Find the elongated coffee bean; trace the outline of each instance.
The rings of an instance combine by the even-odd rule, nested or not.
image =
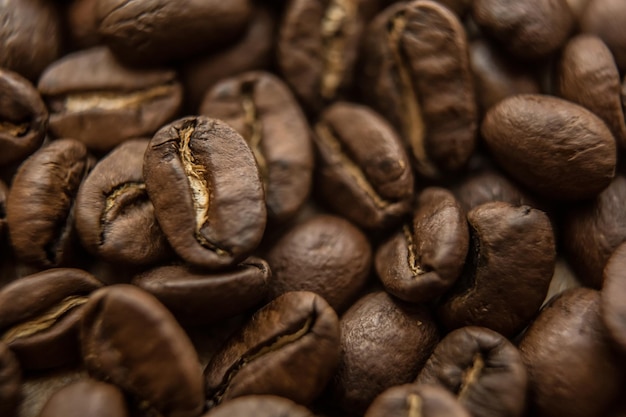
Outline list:
[[[445,389],[434,385],[406,384],[393,387],[385,391],[377,397],[365,413],[365,417],[470,417],[468,411],[458,402],[456,398]]]
[[[129,415],[123,393],[113,385],[97,381],[88,378],[71,384],[64,387],[51,396],[40,413],[39,417],[125,417]]]

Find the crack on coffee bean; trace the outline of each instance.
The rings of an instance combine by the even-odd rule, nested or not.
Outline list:
[[[418,264],[418,260],[417,249],[415,245],[412,233],[411,227],[405,224],[403,227],[403,231],[404,235],[407,245],[407,261],[409,268],[414,276],[417,277],[427,272]]]
[[[324,46],[323,69],[321,80],[321,96],[325,99],[330,100],[336,96],[339,87],[346,71],[346,61],[344,58],[345,52],[347,31],[346,27],[356,18],[356,3],[352,0],[331,0],[330,4],[326,10],[321,26],[321,32],[322,42]]]
[[[338,159],[337,165],[342,166],[354,180],[357,185],[373,202],[376,207],[380,209],[384,209],[392,203],[384,200],[374,189],[359,166],[356,164],[344,150],[340,142],[337,138],[331,127],[323,123],[318,123],[315,128],[316,133],[322,144],[326,147],[330,149],[333,156]]]
[[[242,105],[244,112],[244,121],[246,133],[244,138],[253,152],[263,183],[264,188],[267,188],[268,176],[267,162],[261,148],[262,134],[262,123],[258,115],[257,108],[254,99],[254,82],[246,82],[241,85]]]
[[[70,113],[75,113],[93,110],[105,110],[136,109],[150,101],[156,100],[169,95],[174,91],[175,87],[170,84],[156,86],[143,90],[125,93],[121,92],[101,91],[85,92],[69,94],[65,96],[64,101],[63,110]],[[58,106],[52,106],[53,109],[58,109]]]
[[[289,344],[296,342],[309,333],[314,323],[316,316],[309,316],[299,329],[292,333],[279,335],[253,348],[247,352],[234,364],[229,368],[224,377],[221,384],[208,395],[207,404],[207,408],[212,408],[220,404],[224,395],[228,389],[230,383],[240,370],[249,363],[267,354],[278,350]]]
[[[406,399],[407,409],[408,407],[407,417],[422,417],[422,399],[419,395],[415,394],[410,394]]]
[[[65,298],[58,304],[52,307],[36,318],[12,327],[3,334],[0,340],[8,344],[20,339],[28,337],[46,330],[50,328],[57,323],[71,311],[84,304],[88,301],[88,296],[70,296]]]
[[[461,274],[450,292],[451,297],[457,296],[471,292],[475,285],[476,275],[481,259],[481,245],[478,233],[471,223],[468,223],[470,235],[470,243],[465,263]]]
[[[124,213],[129,207],[149,202],[146,190],[145,182],[127,182],[118,186],[106,195],[105,205],[100,219],[101,225],[100,239],[99,244],[101,245],[104,243],[107,227],[113,220]]]
[[[29,129],[29,123],[19,123],[19,124],[6,121],[0,121],[0,132],[8,134],[12,136],[19,137],[24,136]]]
[[[478,380],[485,366],[484,360],[481,355],[482,354],[478,353],[474,355],[472,365],[469,369],[464,372],[460,388],[459,387],[458,397],[460,401],[466,400],[470,389]]]

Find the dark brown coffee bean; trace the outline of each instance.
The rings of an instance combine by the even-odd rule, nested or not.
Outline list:
[[[403,303],[395,300],[385,292],[377,292],[365,296],[352,306],[341,318],[341,354],[339,366],[331,385],[333,402],[348,414],[363,414],[376,397],[392,386],[408,383],[414,379],[435,347],[439,338],[437,328],[426,307]]]
[[[10,417],[16,414],[21,398],[21,387],[22,377],[20,368],[17,360],[14,355],[4,343],[0,341],[0,415]]]
[[[503,416],[518,417],[523,415],[526,401],[527,381],[527,374],[519,352],[514,345],[498,333],[482,327],[463,327],[450,333],[440,342],[415,381],[420,384],[430,384],[443,387],[455,395],[459,402],[475,417],[496,417]]]
[[[72,0],[64,9],[64,15],[66,24],[65,29],[68,34],[71,45],[77,49],[84,49],[93,47],[101,43],[101,38],[98,32],[98,23],[96,19],[95,8],[98,0]]]
[[[88,148],[100,152],[107,152],[126,139],[137,137],[151,135],[164,124],[175,117],[182,103],[182,86],[177,82],[175,71],[155,69],[147,70],[136,70],[127,68],[118,63],[110,52],[104,46],[69,54],[49,66],[39,80],[38,87],[50,109],[50,132],[57,137],[72,137],[86,144]]]
[[[236,77],[223,80],[213,87],[205,98],[200,110],[201,114],[224,121],[234,128],[246,141],[254,154],[264,185],[268,215],[272,220],[282,221],[293,217],[308,197],[311,186],[313,167],[313,151],[308,124],[300,108],[287,87],[281,80],[267,72],[249,72]]]
[[[142,65],[163,63],[178,59],[187,58],[203,51],[221,46],[235,39],[244,29],[252,13],[251,0],[230,0],[226,2],[213,0],[204,1],[184,0],[175,3],[163,0],[147,0],[129,3],[125,0],[99,0],[96,5],[96,18],[99,24],[98,30],[104,41],[116,55],[128,62]]]
[[[465,32],[457,17],[445,7],[431,1],[424,0],[407,3],[397,3],[386,9],[371,23],[365,38],[362,91],[370,105],[379,110],[398,130],[415,158],[417,170],[423,175],[436,176],[442,171],[454,171],[464,166],[475,148],[477,121],[477,111]]]
[[[380,246],[376,253],[375,266],[379,277],[388,292],[405,301],[420,303],[432,301],[448,290],[460,276],[467,254],[469,242],[469,234],[465,214],[453,194],[443,188],[429,187],[420,194],[414,211],[412,225],[405,225],[402,230]]]
[[[92,292],[103,286],[101,283],[89,273],[78,269],[59,268],[48,270],[19,279],[0,289],[0,340],[8,345],[18,358],[22,367],[26,369],[41,369],[59,366],[75,361],[79,358],[78,339],[78,327],[83,311],[83,307]]]
[[[565,43],[573,27],[574,21],[570,8],[565,0],[526,0],[511,7],[507,0],[474,0],[473,5],[473,15],[474,19],[481,29],[494,38],[511,53],[521,58],[532,59],[544,57],[552,53]]]
[[[48,122],[48,112],[38,92],[30,82],[18,74],[4,69],[0,69],[0,150],[0,166],[21,161],[40,147],[44,139]]]
[[[314,417],[313,413],[305,408],[287,399],[275,396],[267,395],[252,395],[233,399],[219,406],[202,416],[203,417],[243,417],[247,416],[264,417]]]
[[[156,268],[143,273],[133,279],[132,283],[153,295],[167,307],[180,322],[192,325],[214,323],[244,312],[261,302],[266,296],[268,283],[271,273],[269,266],[266,262],[258,258],[249,258],[232,269],[223,272],[213,273],[195,269],[185,266],[165,266]]]
[[[341,102],[333,105],[324,112],[315,127],[315,141],[318,151],[317,186],[323,199],[335,211],[361,226],[367,228],[386,228],[399,222],[410,210],[413,197],[414,181],[409,158],[400,139],[394,130],[381,116],[364,106]]]
[[[455,397],[446,390],[437,386],[409,384],[406,384],[390,388],[377,397],[365,413],[365,417],[470,417],[469,413],[463,406],[459,404]]]
[[[339,322],[335,312],[322,297],[310,292],[298,291],[283,294],[256,312],[251,318],[215,355],[204,371],[207,404],[211,408],[238,396],[265,394],[282,396],[301,404],[309,404],[321,393],[336,367],[339,355]]]
[[[623,389],[623,377],[608,343],[608,336],[600,317],[600,292],[584,288],[569,290],[553,299],[543,310],[525,334],[519,345],[523,360],[528,370],[530,394],[530,414],[538,417],[559,416],[601,416]]]
[[[6,216],[6,204],[9,193],[9,189],[5,183],[0,179],[0,259],[6,256],[5,250],[8,243],[6,238],[8,234],[8,226]]]
[[[129,415],[123,394],[120,390],[113,385],[108,384],[89,379],[85,379],[66,386],[55,393],[48,401],[39,415],[39,417],[125,417]]]
[[[82,143],[72,139],[63,139],[49,143],[30,156],[20,167],[15,176],[7,202],[7,219],[12,246],[18,259],[39,268],[45,268],[61,265],[72,257],[72,250],[75,242],[74,215],[75,198],[80,185],[94,162]]]
[[[611,52],[600,38],[592,35],[579,35],[569,41],[564,49],[558,65],[559,93],[562,97],[586,108],[594,113],[603,120],[613,133],[614,137],[622,147],[626,147],[626,127],[621,100],[621,80]]]
[[[489,110],[482,124],[481,131],[486,144],[494,158],[507,173],[530,189],[553,199],[580,199],[592,197],[602,191],[608,185],[615,174],[616,156],[616,144],[612,134],[601,119],[583,107],[555,97],[540,95],[519,95],[503,100]]]
[[[603,40],[611,51],[619,68],[622,72],[626,71],[626,37],[623,31],[624,26],[626,23],[626,3],[620,0],[592,0],[581,17],[581,27],[583,32],[595,34]]]
[[[140,408],[149,413],[157,412],[166,417],[196,417],[201,413],[203,404],[202,383],[202,370],[193,346],[184,331],[165,307],[152,296],[136,287],[122,284],[106,287],[94,293],[85,307],[81,331],[83,359],[87,370],[96,378],[111,382],[130,394],[140,404]]]
[[[604,269],[604,282],[601,293],[601,311],[603,321],[611,338],[618,346],[621,350],[626,351],[626,305],[624,302],[626,295],[626,242],[617,247],[609,259]]]
[[[470,246],[464,271],[439,310],[439,316],[444,325],[450,329],[471,325],[483,326],[510,337],[521,331],[538,311],[546,295],[554,270],[556,253],[554,235],[550,221],[544,213],[528,206],[517,207],[503,202],[494,202],[478,206],[467,214],[470,230]]]
[[[83,244],[89,251],[107,261],[114,263],[142,265],[154,263],[167,257],[170,250],[168,243],[154,216],[154,208],[148,197],[143,177],[143,159],[149,140],[132,140],[118,146],[97,164],[82,184],[76,199],[75,220],[79,236]]]
[[[160,129],[152,139],[145,155],[144,164],[144,178],[148,194],[154,205],[157,219],[174,250],[186,261],[197,266],[215,269],[232,265],[244,259],[260,243],[266,224],[266,208],[261,178],[252,152],[242,137],[233,129],[221,121],[199,116],[180,119]]]
[[[280,239],[268,252],[267,259],[272,271],[272,278],[269,284],[269,297],[272,299],[283,293],[290,291],[310,291],[321,295],[335,310],[340,312],[346,309],[365,285],[370,270],[372,255],[372,249],[365,235],[357,228],[347,221],[339,217],[327,215],[316,215],[296,225],[283,235]]]

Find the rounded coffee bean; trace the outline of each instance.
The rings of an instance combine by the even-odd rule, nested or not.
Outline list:
[[[364,417],[470,417],[468,411],[458,402],[456,398],[445,389],[432,385],[406,384],[390,388],[385,391],[376,398],[367,410]]]
[[[158,413],[166,417],[197,417],[202,411],[204,399],[202,389],[202,369],[193,346],[186,334],[166,308],[152,296],[134,286],[122,284],[106,287],[94,293],[85,307],[81,331],[82,350],[85,367],[93,376],[118,386],[138,401],[142,410],[148,413]]]
[[[413,198],[414,180],[409,158],[400,139],[392,128],[381,116],[364,106],[344,102],[336,103],[325,110],[315,127],[315,142],[318,150],[317,187],[324,201],[334,210],[364,228],[386,228],[396,223],[409,212]]]
[[[16,413],[21,400],[21,388],[22,376],[18,361],[6,344],[0,341],[0,415],[10,417],[17,414]]]
[[[414,212],[412,225],[405,225],[402,230],[380,246],[376,252],[375,265],[379,277],[388,292],[405,301],[420,303],[427,303],[437,298],[449,289],[461,274],[467,254],[469,242],[469,234],[465,214],[454,196],[444,188],[430,187],[423,190],[419,196]]]
[[[598,416],[602,415],[623,390],[623,376],[608,342],[608,336],[600,316],[600,292],[585,288],[577,288],[565,292],[555,298],[544,308],[525,334],[519,345],[523,360],[528,370],[530,394],[530,414],[537,417],[566,416],[577,417]]]
[[[143,170],[147,193],[154,205],[156,217],[170,244],[180,257],[193,265],[215,269],[232,265],[244,259],[257,247],[264,233],[266,222],[266,212],[264,194],[261,179],[253,154],[243,138],[233,129],[219,120],[200,116],[184,118],[162,127],[152,139],[145,154]]]
[[[519,95],[503,100],[489,110],[483,122],[481,129],[484,140],[493,157],[507,173],[530,189],[553,199],[581,199],[593,197],[604,189],[615,175],[616,157],[616,143],[610,131],[601,119],[583,107],[555,97],[540,95]]]
[[[215,355],[204,371],[206,396],[209,407],[214,407],[233,398],[249,395],[265,394],[282,396],[301,404],[308,404],[318,397],[331,377],[336,367],[339,355],[339,322],[336,314],[324,299],[314,293],[301,291],[284,293],[256,312],[251,318]]]
[[[314,414],[306,408],[297,404],[290,400],[281,397],[269,395],[251,395],[233,399],[219,406],[205,414],[201,417],[242,417],[246,416],[265,417],[314,417]]]
[[[626,304],[623,303],[626,296],[626,243],[623,243],[615,250],[609,259],[604,269],[604,284],[601,293],[601,312],[603,321],[611,338],[621,350],[626,352]]]
[[[52,395],[43,408],[38,417],[126,417],[129,415],[123,393],[113,385],[108,384],[90,379],[85,379],[65,386]]]
[[[547,293],[555,265],[556,252],[554,235],[550,221],[544,213],[528,206],[515,206],[502,202],[492,202],[476,207],[467,214],[471,239],[464,271],[452,289],[446,296],[438,312],[442,323],[450,329],[471,325],[483,326],[496,331],[507,337],[514,336],[523,329],[538,311]]]
[[[48,111],[38,92],[30,82],[18,74],[8,70],[0,68],[0,150],[0,166],[21,161],[40,147],[44,139],[48,123]]]
[[[272,270],[272,277],[269,283],[269,298],[272,299],[283,293],[290,291],[310,291],[321,295],[335,310],[340,312],[347,308],[365,284],[370,271],[372,250],[366,236],[357,228],[347,221],[339,217],[328,215],[317,215],[289,229],[268,252],[267,260]]]
[[[623,31],[624,26],[626,23],[626,3],[621,0],[592,0],[581,17],[581,27],[583,32],[594,34],[598,36],[604,41],[611,51],[619,68],[623,73],[626,69],[626,36]]]
[[[439,343],[417,378],[416,383],[441,386],[455,395],[459,402],[463,406],[475,417],[522,416],[525,409],[528,377],[520,353],[514,345],[501,335],[488,329],[479,327],[464,327],[451,332]]]

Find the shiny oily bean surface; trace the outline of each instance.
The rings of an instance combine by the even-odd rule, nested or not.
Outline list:
[[[21,391],[22,373],[18,361],[6,344],[0,341],[0,415],[5,416],[13,416],[15,413],[21,400]]]
[[[456,398],[445,389],[434,385],[405,384],[393,387],[385,391],[377,397],[367,410],[364,417],[470,417],[468,411],[458,402]]]
[[[219,120],[199,116],[183,118],[161,128],[153,138],[146,150],[143,169],[147,192],[155,208],[155,215],[171,246],[181,258],[194,265],[215,269],[230,266],[247,257],[259,244],[265,230],[266,214],[264,194],[260,175],[252,152],[242,137],[233,129]]]
[[[609,259],[604,269],[604,283],[601,292],[601,309],[602,319],[611,338],[622,351],[626,351],[626,306],[623,301],[626,296],[626,242],[617,247]]]
[[[306,408],[297,404],[290,400],[281,397],[269,395],[251,395],[233,399],[211,410],[201,417],[242,417],[246,416],[265,417],[312,417],[315,415]]]
[[[118,388],[113,385],[101,382],[88,378],[71,384],[62,388],[52,395],[43,408],[38,417],[126,417],[129,415],[123,394]]]

